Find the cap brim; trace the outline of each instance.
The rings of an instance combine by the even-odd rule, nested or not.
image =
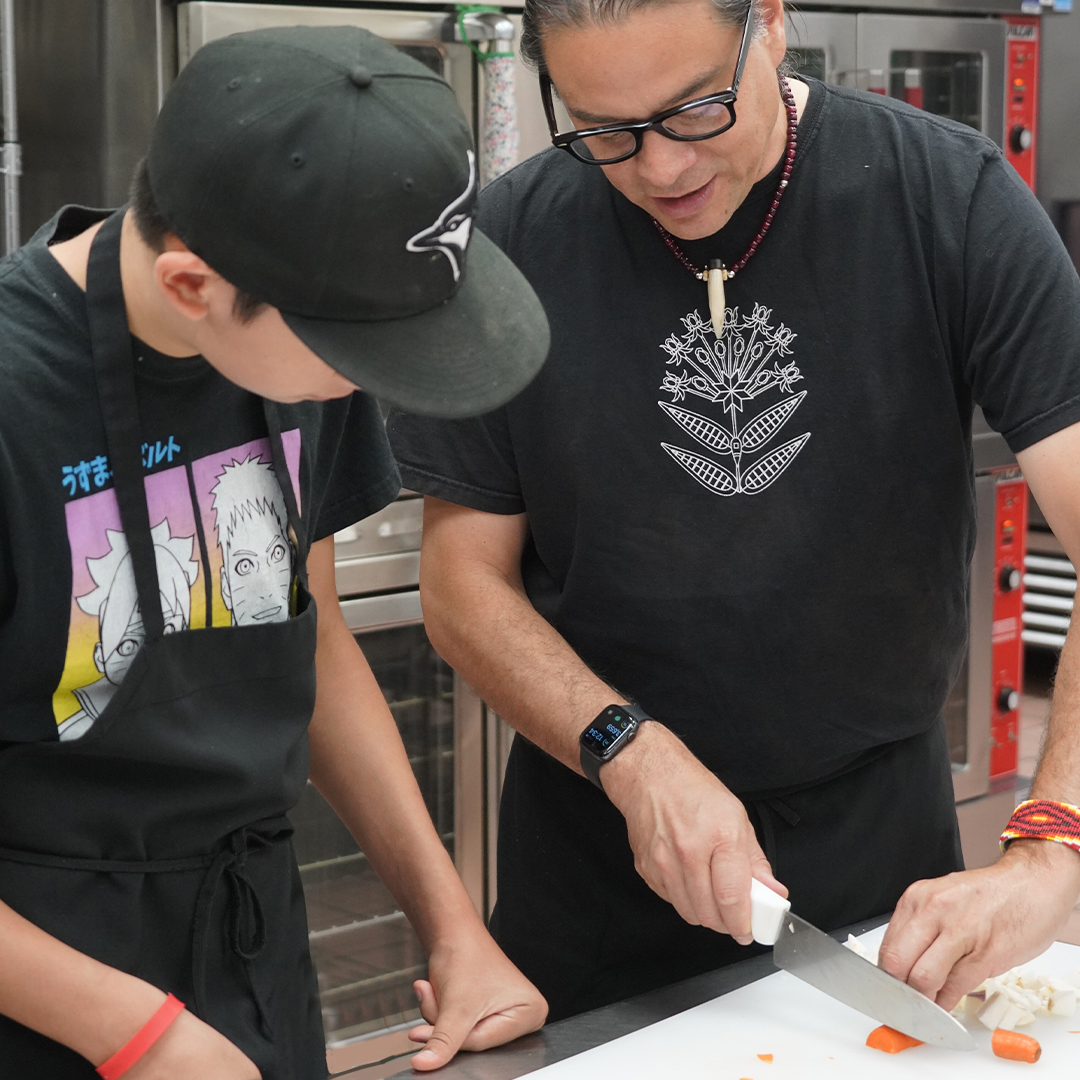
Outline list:
[[[516,396],[537,375],[547,356],[550,340],[548,323],[539,299],[512,261],[484,234],[475,229],[468,249],[466,269],[460,287],[450,299],[430,310],[401,319],[341,322],[280,313],[291,330],[326,363],[367,392],[409,412],[441,418],[460,418],[488,413]]]

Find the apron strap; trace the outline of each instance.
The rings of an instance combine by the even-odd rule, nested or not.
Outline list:
[[[274,470],[285,502],[291,539],[295,548],[295,576],[307,590],[308,583],[306,562],[309,546],[306,527],[299,512],[292,480],[288,467],[282,439],[280,411],[278,404],[264,398],[264,412],[267,423]]]
[[[107,218],[93,241],[88,260],[86,297],[99,398],[105,427],[107,447],[122,526],[129,549],[146,641],[158,640],[165,634],[155,553],[145,493],[143,464],[140,453],[141,437],[131,334],[125,305],[120,268],[120,242],[126,207]],[[279,409],[275,403],[263,400],[275,474],[286,505],[290,536],[295,549],[294,577],[307,588],[307,531],[300,515],[282,441]]]
[[[120,273],[120,243],[125,207],[108,217],[95,237],[89,253],[86,296],[97,385],[105,427],[108,452],[122,525],[129,548],[146,641],[162,638],[164,627],[155,555],[144,485],[144,469],[140,453],[141,439],[131,338]]]

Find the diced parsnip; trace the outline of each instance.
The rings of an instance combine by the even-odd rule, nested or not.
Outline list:
[[[968,1018],[975,1018],[984,1004],[984,999],[978,998],[974,994],[969,994],[963,999],[964,1011],[964,1015]]]
[[[1002,992],[995,992],[983,1005],[977,1012],[977,1017],[982,1024],[992,1031],[997,1028],[1012,1004]]]
[[[1036,1016],[1029,1012],[1022,1012],[1019,1018],[1015,1022],[1015,1027],[1017,1028],[1028,1025],[1035,1022]]]
[[[855,936],[849,933],[847,939],[844,943],[845,947],[864,959],[868,959],[868,953],[866,948],[862,942],[858,940]]]
[[[995,1026],[1009,1030],[1015,1030],[1019,1020],[1025,1015],[1025,1011],[1020,1006],[1010,1001],[1001,1021]]]
[[[1052,990],[1049,998],[1048,1007],[1050,1013],[1055,1016],[1070,1017],[1076,1012],[1076,991],[1071,989]]]

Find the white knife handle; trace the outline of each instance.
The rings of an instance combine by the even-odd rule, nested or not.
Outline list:
[[[790,909],[790,902],[756,879],[752,879],[751,890],[751,926],[753,939],[763,945],[771,946],[775,944],[780,934],[784,917]]]

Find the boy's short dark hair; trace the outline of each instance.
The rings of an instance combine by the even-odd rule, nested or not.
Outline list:
[[[129,196],[134,220],[143,241],[156,252],[163,252],[166,235],[175,232],[161,213],[150,184],[147,162],[144,157],[136,167],[130,187]],[[254,295],[237,288],[233,309],[234,316],[242,323],[249,323],[267,304]]]

